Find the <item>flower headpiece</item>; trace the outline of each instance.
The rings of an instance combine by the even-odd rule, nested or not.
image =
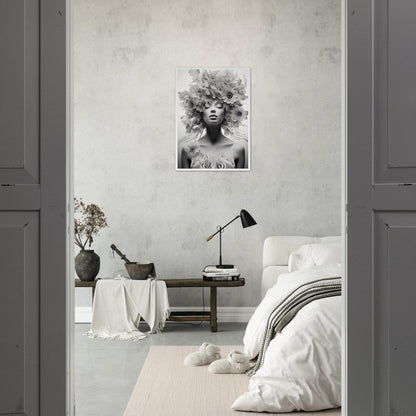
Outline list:
[[[203,113],[206,104],[215,100],[220,102],[224,105],[225,115],[222,125],[224,132],[228,134],[232,134],[232,129],[238,128],[241,122],[247,119],[248,111],[244,110],[242,103],[249,97],[246,96],[247,82],[246,78],[242,79],[236,73],[226,69],[212,70],[205,70],[193,69],[188,72],[192,79],[189,90],[178,93],[181,103],[185,110],[185,116],[182,117],[187,133],[194,134],[202,134],[205,128],[205,124],[203,120]]]

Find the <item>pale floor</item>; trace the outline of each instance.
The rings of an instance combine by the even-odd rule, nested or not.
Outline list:
[[[136,342],[126,341],[108,341],[89,338],[83,335],[89,328],[89,324],[75,324],[75,388],[76,416],[122,416],[146,358],[151,345],[201,345],[204,341],[220,345],[242,345],[246,323],[218,323],[218,332],[214,333],[210,332],[208,322],[198,325],[187,323],[167,323],[163,333],[159,334],[147,335],[147,338]],[[141,324],[140,329],[144,332],[148,330],[147,324]]]

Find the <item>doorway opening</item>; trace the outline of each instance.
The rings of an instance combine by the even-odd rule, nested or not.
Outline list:
[[[237,266],[246,284],[240,288],[218,289],[218,332],[211,332],[207,322],[168,322],[162,333],[134,342],[93,339],[83,335],[92,327],[92,288],[78,286],[74,296],[74,366],[76,414],[84,416],[99,406],[99,414],[121,414],[126,408],[151,346],[192,345],[198,349],[205,341],[217,345],[243,345],[249,322],[266,294],[289,269],[289,256],[307,259],[292,272],[299,273],[308,266],[323,266],[314,250],[324,250],[325,262],[345,264],[345,224],[343,124],[343,48],[342,5],[331,1],[289,1],[249,0],[207,5],[193,1],[131,2],[91,2],[78,0],[73,3],[73,196],[101,208],[109,225],[95,235],[91,246],[100,257],[99,279],[128,275],[122,260],[110,248],[114,243],[130,260],[154,264],[158,278],[200,278],[204,266],[217,263],[218,247],[215,241],[204,241],[218,224],[223,224],[246,208],[258,222],[257,226],[246,230],[233,225],[222,235],[224,260]],[[195,109],[187,115],[183,100],[178,99],[178,93],[192,92],[190,84],[178,86],[177,68],[199,71],[203,85],[202,74],[225,70],[235,73],[238,68],[249,68],[249,88],[240,94],[249,97],[250,106],[231,106],[234,95],[225,104],[230,111],[242,107],[247,114],[233,113],[229,122],[241,121],[250,133],[245,156],[250,158],[247,170],[217,169],[178,170],[178,127],[185,116],[193,117],[205,109]],[[170,308],[206,313],[211,300],[209,290],[201,288],[168,289]],[[139,328],[144,333],[149,329],[142,323]],[[95,391],[93,396],[88,388],[92,383]],[[192,122],[203,123],[203,116]],[[268,237],[270,252],[264,244]],[[285,249],[285,259],[278,258]],[[275,242],[279,249],[272,253]],[[203,101],[189,104],[195,107]],[[186,133],[186,122],[181,126]]]

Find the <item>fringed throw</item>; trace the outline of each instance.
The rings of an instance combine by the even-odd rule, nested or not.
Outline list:
[[[150,329],[149,333],[157,333],[161,332],[170,313],[166,283],[157,279],[133,280],[120,276],[115,279],[101,279],[97,282],[93,306],[93,312],[91,328],[87,335],[92,338],[96,338],[116,340],[130,340],[135,341],[145,338],[145,334],[138,330],[141,317],[149,325]]]

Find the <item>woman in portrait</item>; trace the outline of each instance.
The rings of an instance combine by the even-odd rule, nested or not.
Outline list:
[[[212,70],[205,70],[194,69],[188,71],[192,80],[188,90],[178,93],[180,102],[185,112],[181,119],[185,126],[186,136],[179,145],[178,156],[178,164],[180,169],[247,169],[246,156],[247,138],[240,140],[233,138],[233,133],[248,116],[248,112],[243,108],[243,103],[246,99],[247,80],[240,77],[233,71],[224,69]]]

